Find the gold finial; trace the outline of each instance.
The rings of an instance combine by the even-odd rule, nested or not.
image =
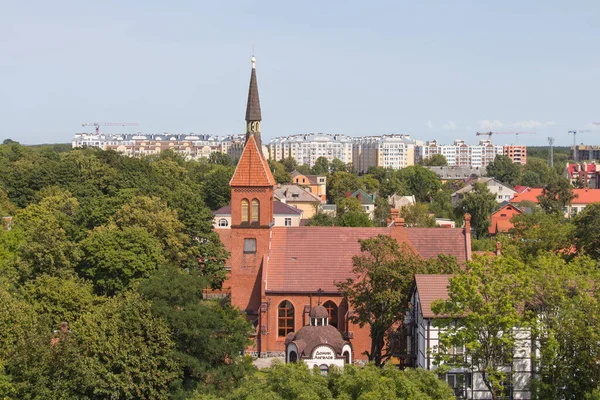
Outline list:
[[[255,69],[256,57],[255,59],[254,52],[254,42],[252,45],[252,56],[251,60],[252,64],[252,69]]]

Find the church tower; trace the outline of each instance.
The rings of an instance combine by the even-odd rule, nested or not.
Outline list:
[[[261,273],[264,261],[268,255],[271,230],[274,218],[273,203],[275,180],[261,149],[260,132],[260,123],[261,117],[255,67],[255,60],[253,55],[248,102],[246,111],[247,137],[243,151],[233,176],[230,182],[231,192],[231,244],[230,248],[232,264],[230,279],[232,304],[236,305],[251,318],[257,318],[261,300]]]
[[[262,143],[260,130],[261,116],[261,111],[258,90],[255,64],[256,66],[256,60],[253,54],[251,59],[252,67],[246,112],[246,142],[248,142],[250,136],[254,136],[261,154],[262,154]]]

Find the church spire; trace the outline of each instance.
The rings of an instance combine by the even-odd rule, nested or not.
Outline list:
[[[256,60],[253,54],[251,60],[252,66],[246,113],[246,143],[250,136],[254,136],[258,147],[262,154],[262,144],[260,130],[261,113],[255,66]]]

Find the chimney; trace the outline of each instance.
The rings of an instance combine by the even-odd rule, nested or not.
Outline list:
[[[469,261],[472,260],[471,237],[471,215],[467,213],[464,216],[464,220],[465,222],[464,227],[465,243],[467,260]]]
[[[352,197],[351,196],[351,192],[346,192],[346,198]]]
[[[399,219],[399,209],[393,208],[391,208],[390,211],[390,217],[392,221],[395,221],[398,217]]]
[[[502,243],[498,241],[496,243],[496,253],[495,251],[496,256],[500,256],[501,255],[502,247]]]
[[[397,227],[404,227],[405,225],[405,223],[404,218],[400,218],[396,217],[395,219],[394,217],[394,226]]]
[[[360,190],[357,194],[357,198],[359,201],[362,200],[362,196]]]

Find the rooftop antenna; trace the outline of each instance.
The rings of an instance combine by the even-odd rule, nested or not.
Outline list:
[[[549,144],[549,148],[548,163],[551,168],[553,167],[553,144],[555,139],[552,137],[548,137],[547,139]]]

